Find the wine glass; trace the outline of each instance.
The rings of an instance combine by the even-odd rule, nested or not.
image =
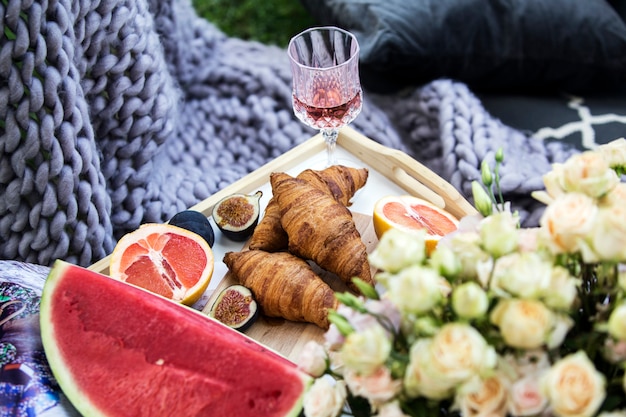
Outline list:
[[[288,50],[293,78],[293,89],[292,93],[294,113],[305,124],[321,131],[327,147],[327,167],[336,164],[334,152],[339,129],[354,120],[362,109],[362,94],[358,70],[359,46],[356,38],[353,34],[337,27],[328,26],[311,28],[293,37],[289,42]]]

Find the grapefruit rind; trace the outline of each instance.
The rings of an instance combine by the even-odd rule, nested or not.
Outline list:
[[[380,199],[375,203],[373,214],[373,224],[376,236],[380,239],[387,231],[393,228],[399,229],[410,233],[414,233],[420,230],[395,221],[386,217],[383,208],[390,203],[399,203],[407,207],[414,205],[422,206],[433,212],[442,216],[452,224],[454,229],[458,228],[459,220],[450,213],[426,200],[410,195],[402,195],[400,196],[387,196]],[[428,233],[426,236],[426,250],[429,255],[435,249],[439,241],[446,233],[436,234],[438,233]]]
[[[166,243],[167,239],[160,235],[170,234],[188,239],[200,248],[201,253],[206,254],[206,259],[199,259],[199,262],[205,262],[203,270],[198,273],[200,277],[194,285],[184,290],[180,288],[172,288],[172,296],[165,298],[170,298],[174,301],[187,305],[192,305],[199,300],[206,290],[212,278],[214,267],[214,258],[212,250],[207,241],[199,235],[181,227],[169,224],[148,223],[141,225],[138,229],[123,236],[116,245],[112,253],[109,268],[109,273],[112,278],[123,281],[127,280],[126,274],[121,270],[126,269],[131,250],[139,251],[146,248],[140,248],[139,241],[144,240],[143,244],[153,246],[160,251]],[[193,267],[194,257],[185,252],[182,261]],[[152,259],[153,254],[145,254]],[[159,294],[154,288],[152,292]],[[145,287],[144,285],[138,284],[136,285]]]
[[[232,417],[252,415],[248,412],[230,412],[225,408],[264,401],[258,395],[273,377],[280,375],[285,391],[284,397],[270,398],[268,403],[288,402],[281,412],[254,412],[258,415],[297,417],[302,410],[304,394],[311,385],[313,380],[280,354],[260,344],[251,338],[212,319],[191,308],[125,283],[59,260],[54,264],[46,281],[41,299],[40,318],[42,342],[47,359],[53,374],[68,399],[82,415],[116,417],[126,416],[130,412],[138,417],[171,414],[175,409],[168,402],[174,402],[180,413],[181,398],[188,398],[191,402],[210,397],[212,393],[202,389],[202,395],[190,393],[194,388],[192,381],[201,382],[208,380],[217,388],[230,387],[226,395],[239,401],[222,401],[218,404],[200,404],[197,408],[205,412],[192,415],[228,415]],[[190,332],[187,339],[177,338],[175,344],[179,352],[196,352],[195,356],[202,355],[206,360],[198,361],[181,354],[179,363],[168,358],[151,362],[144,360],[137,366],[130,364],[135,371],[148,370],[158,367],[158,371],[184,377],[184,382],[165,388],[148,371],[146,375],[133,375],[124,362],[126,353],[135,358],[150,355],[155,346],[157,352],[169,351],[167,341],[148,333],[157,326],[166,326],[161,334],[169,334],[186,325],[191,329],[205,328],[200,332]],[[136,311],[143,311],[143,317],[154,317],[153,323],[142,323],[147,331],[143,340],[132,330],[125,331],[131,313],[97,306],[109,289],[114,297],[126,310],[135,303],[139,304]],[[93,332],[100,332],[116,341],[120,348],[109,350],[94,344]],[[152,391],[112,392],[117,385],[124,383],[130,378],[129,387],[152,387]],[[252,378],[239,372],[252,362],[266,365]],[[93,320],[82,322],[84,316],[98,317],[101,326],[94,326]],[[240,374],[242,381],[251,381],[246,387],[229,377]],[[149,404],[156,403],[157,397],[161,412],[157,414]],[[110,375],[112,369],[122,371],[126,375]],[[68,325],[75,335],[63,334]],[[138,404],[142,411],[128,409]],[[163,321],[163,314],[173,316]],[[224,363],[230,363],[231,367],[224,369]],[[69,345],[74,352],[64,350]],[[206,370],[216,370],[215,376]],[[168,377],[162,377],[161,381],[168,381]],[[95,311],[88,311],[93,305]]]

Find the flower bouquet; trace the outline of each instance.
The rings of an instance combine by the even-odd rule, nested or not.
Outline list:
[[[521,228],[517,213],[512,213],[499,192],[499,169],[504,156],[498,151],[493,169],[483,161],[481,182],[473,183],[474,201],[480,215],[463,218],[457,231],[443,238],[430,256],[426,256],[424,235],[391,230],[384,234],[369,260],[378,270],[376,288],[354,279],[365,295],[337,294],[341,305],[329,315],[331,323],[323,345],[310,341],[302,351],[299,366],[316,378],[303,403],[306,417],[332,417],[340,415],[391,417],[440,415],[479,416],[626,416],[626,243],[626,184],[619,181],[626,165],[626,140],[620,139],[574,156],[544,176],[545,190],[534,193],[536,199],[547,204],[538,228]]]

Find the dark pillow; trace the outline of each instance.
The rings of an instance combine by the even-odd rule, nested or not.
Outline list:
[[[361,75],[364,86],[375,91],[392,91],[407,85],[417,85],[439,78],[453,78],[464,82],[477,89],[498,90],[512,90],[545,89],[579,92],[609,88],[626,80],[626,24],[606,0],[301,0],[304,6],[320,24],[339,26],[354,33],[361,44]]]

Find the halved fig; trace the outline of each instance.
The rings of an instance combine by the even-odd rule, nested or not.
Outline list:
[[[178,213],[170,219],[169,224],[171,224],[191,231],[201,236],[206,240],[210,247],[213,247],[215,237],[213,229],[207,217],[203,214],[194,210],[186,210]]]
[[[228,238],[235,241],[244,241],[251,236],[258,222],[260,214],[260,199],[262,196],[262,191],[258,191],[254,194],[249,195],[243,194],[233,194],[219,201],[214,207],[212,211],[212,216],[221,232]]]
[[[208,315],[232,328],[240,331],[244,331],[252,325],[258,316],[259,309],[252,293],[247,287],[237,284],[228,287],[221,291],[211,308]]]

